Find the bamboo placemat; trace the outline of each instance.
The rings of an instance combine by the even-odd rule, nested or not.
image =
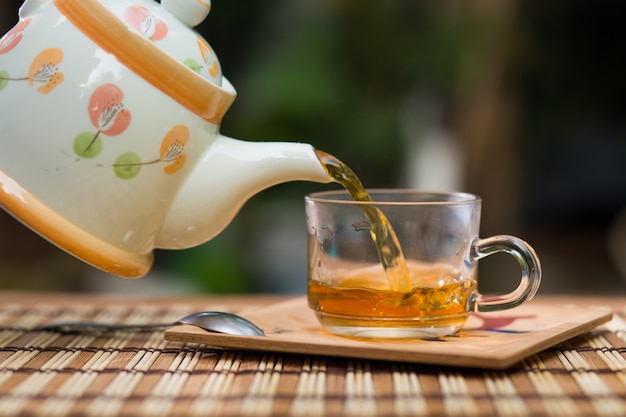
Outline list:
[[[618,308],[611,323],[534,355],[505,371],[449,367],[319,356],[263,353],[218,349],[203,345],[165,341],[162,332],[127,332],[65,335],[28,330],[42,323],[65,320],[102,320],[131,323],[174,320],[203,306],[186,304],[121,302],[110,304],[79,303],[57,304],[8,302],[4,300],[0,306],[0,416],[27,415],[170,416],[221,415],[227,416],[324,415],[336,416],[387,415],[505,415],[626,416],[626,311]],[[233,306],[211,302],[205,308],[227,310]]]

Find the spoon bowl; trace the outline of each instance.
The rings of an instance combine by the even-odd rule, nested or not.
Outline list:
[[[92,322],[84,321],[53,323],[40,326],[33,330],[47,331],[51,331],[63,333],[100,333],[110,331],[153,331],[157,329],[170,327],[181,324],[194,326],[210,332],[232,335],[249,336],[265,336],[264,331],[248,320],[240,316],[231,313],[221,312],[210,311],[194,313],[186,316],[172,323],[123,324],[112,324],[100,322]]]
[[[263,330],[248,320],[240,316],[234,314],[222,312],[202,312],[189,315],[178,320],[175,324],[183,324],[195,326],[211,332],[235,335],[250,336],[264,336]]]

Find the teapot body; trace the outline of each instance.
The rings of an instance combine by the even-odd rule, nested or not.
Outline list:
[[[89,263],[112,273],[128,277],[142,276],[150,269],[153,249],[158,246],[159,235],[173,205],[193,204],[193,196],[183,196],[184,203],[175,202],[200,162],[212,164],[207,156],[213,143],[219,138],[219,121],[236,95],[234,89],[221,74],[218,63],[206,41],[186,28],[185,36],[196,37],[184,47],[169,47],[180,52],[180,57],[165,56],[155,43],[175,41],[182,25],[152,0],[108,0],[106,9],[95,0],[35,0],[23,6],[19,23],[0,40],[0,203],[9,212],[55,244]],[[220,187],[233,189],[226,181],[204,191],[220,200]],[[242,184],[241,201],[265,185],[256,184],[253,191]],[[93,28],[89,19],[109,32],[104,36],[87,32]],[[209,231],[211,222],[205,220],[202,232],[211,236],[220,231]],[[313,163],[314,177],[323,180],[324,171]],[[178,216],[188,216],[185,210],[177,209]],[[170,241],[177,232],[167,230]],[[196,186],[204,180],[194,179]]]

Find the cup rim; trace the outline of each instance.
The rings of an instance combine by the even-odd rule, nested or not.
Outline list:
[[[335,204],[358,205],[369,205],[408,206],[423,205],[427,206],[476,204],[481,202],[481,198],[477,195],[465,192],[433,190],[427,190],[404,188],[374,188],[365,190],[372,196],[372,201],[358,201],[353,199],[350,195],[348,191],[344,189],[314,192],[306,195],[304,200],[320,203]],[[400,197],[396,200],[377,200],[374,195],[382,194],[404,196],[410,195],[431,196],[432,199],[423,201],[417,200],[407,200]]]

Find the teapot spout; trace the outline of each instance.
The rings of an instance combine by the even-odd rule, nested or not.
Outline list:
[[[179,192],[158,235],[156,246],[162,249],[182,249],[197,246],[213,238],[227,226],[248,199],[259,192],[274,185],[290,181],[309,181],[321,183],[330,183],[331,179],[311,145],[302,143],[270,142],[247,142],[219,135],[197,164]]]

